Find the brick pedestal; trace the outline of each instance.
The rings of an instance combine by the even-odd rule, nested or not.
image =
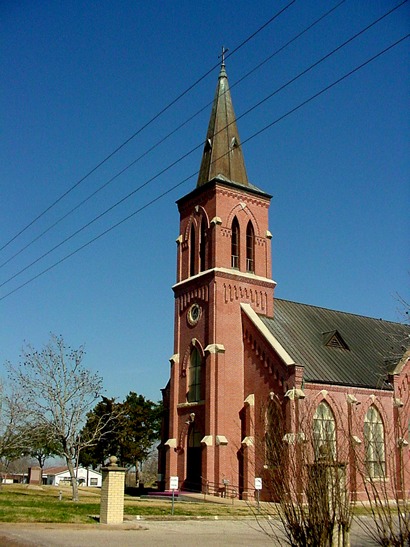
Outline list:
[[[124,504],[124,491],[125,473],[126,469],[118,467],[116,462],[117,458],[113,456],[110,459],[110,464],[106,467],[102,468],[102,484],[101,493],[100,516],[100,524],[119,524],[123,522]]]

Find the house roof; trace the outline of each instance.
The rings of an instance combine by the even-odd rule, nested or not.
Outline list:
[[[57,467],[52,467],[44,469],[43,470],[43,475],[47,475],[53,476],[68,472],[68,467],[66,466],[55,466]],[[97,471],[93,470],[90,469],[89,472],[94,473],[101,475],[101,473]],[[80,466],[78,469],[86,469],[84,468]]]
[[[55,475],[68,471],[68,467],[66,466],[56,466],[52,467],[43,469],[43,474],[48,475]]]
[[[410,325],[396,323],[279,299],[274,300],[274,319],[259,314],[259,318],[269,331],[284,348],[297,364],[304,367],[304,382],[323,383],[383,389],[393,389],[388,380],[388,374],[393,373],[397,364],[409,346],[410,334]]]

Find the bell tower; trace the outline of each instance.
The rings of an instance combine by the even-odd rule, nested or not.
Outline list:
[[[180,227],[177,242],[177,281],[173,288],[175,300],[174,354],[171,359],[171,379],[163,395],[170,418],[165,427],[163,477],[167,489],[170,476],[178,476],[182,489],[200,491],[207,484],[214,486],[226,481],[235,486],[239,482],[238,461],[241,445],[241,425],[239,413],[244,404],[245,392],[243,337],[241,303],[249,303],[257,314],[273,316],[273,295],[275,284],[271,277],[271,235],[268,228],[268,213],[271,196],[249,183],[242,151],[224,61],[222,61],[196,188],[177,201],[180,218]]]

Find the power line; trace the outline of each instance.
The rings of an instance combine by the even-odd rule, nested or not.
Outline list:
[[[8,297],[65,261],[101,238],[158,201],[171,192],[198,174],[198,170],[172,187],[162,193],[123,219],[102,232],[78,248],[25,282],[0,298],[1,301]],[[410,34],[407,34],[353,69],[304,101],[267,125],[243,141],[242,145],[250,141],[275,125],[332,88],[361,69],[410,37]],[[221,158],[217,158],[215,161]]]
[[[57,220],[16,252],[0,265],[0,269],[9,263],[46,234],[95,196],[125,172],[132,167],[142,159],[148,155],[169,138],[186,125],[211,105],[214,101],[210,101],[170,132],[158,141],[107,181]],[[342,5],[347,0],[342,0],[326,12],[279,48],[230,86],[231,89],[238,85],[287,47],[294,42]],[[236,48],[236,51],[249,40],[249,38]]]
[[[91,175],[108,161],[132,140],[149,126],[173,106],[211,73],[216,68],[220,66],[218,62],[181,93],[147,122],[143,125],[107,156],[81,178],[65,192],[60,196],[9,240],[0,248],[0,252],[7,247],[55,206]],[[297,1],[291,0],[285,7],[280,10],[230,52],[226,57],[230,56],[234,54],[288,9],[292,5]]]
[[[77,230],[29,264],[0,284],[0,288],[7,284],[63,245],[120,205],[176,165],[203,146],[203,141],[202,141],[163,169],[122,198]],[[312,70],[320,64],[367,31],[408,1],[409,0],[402,0],[404,1],[381,16],[352,36],[294,77],[268,95],[236,118],[237,121],[244,117],[290,85]],[[109,182],[115,179],[137,161],[137,159],[114,176]],[[218,131],[218,133],[225,130],[227,126]]]

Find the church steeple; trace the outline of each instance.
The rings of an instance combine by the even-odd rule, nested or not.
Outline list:
[[[198,188],[216,177],[221,177],[227,180],[247,186],[249,185],[235,118],[225,65],[224,58],[225,49],[223,49],[221,67],[205,143],[202,160],[197,183]]]

